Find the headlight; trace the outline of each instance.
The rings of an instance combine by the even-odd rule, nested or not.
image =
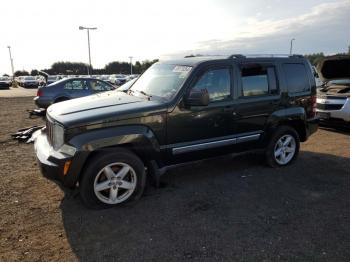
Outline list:
[[[56,151],[57,150],[64,144],[64,128],[58,124],[56,122],[53,126],[53,147]]]

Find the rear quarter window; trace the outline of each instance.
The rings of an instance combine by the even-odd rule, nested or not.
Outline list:
[[[286,80],[288,91],[290,93],[301,93],[308,92],[311,90],[310,83],[305,65],[300,63],[287,63],[282,65]]]

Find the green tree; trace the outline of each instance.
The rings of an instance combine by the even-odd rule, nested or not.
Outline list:
[[[323,52],[320,53],[308,54],[304,56],[311,62],[311,64],[316,66],[321,60],[325,57]]]
[[[38,74],[38,70],[34,69],[32,70],[31,71],[30,75],[33,76],[37,76]]]
[[[78,74],[76,75],[83,74],[87,74],[87,73],[89,65],[79,62],[55,62],[51,67],[50,74],[56,74],[54,75],[61,74]],[[90,72],[92,72],[92,68],[89,68],[90,70]]]
[[[17,70],[19,71],[15,71],[14,75],[17,77],[18,76],[29,76],[29,72],[28,72],[24,70],[23,71]]]

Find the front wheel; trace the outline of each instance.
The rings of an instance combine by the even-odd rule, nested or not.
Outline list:
[[[286,126],[280,126],[273,135],[267,147],[266,154],[265,153],[267,164],[272,167],[286,166],[292,162],[296,159],[299,152],[300,142],[299,136],[297,132],[292,127]]]
[[[83,202],[88,208],[106,208],[121,205],[138,199],[141,195],[145,186],[145,169],[142,161],[134,154],[128,150],[124,149],[116,149],[112,152],[101,153],[89,160],[90,164],[86,167],[84,172],[80,181],[80,195]]]

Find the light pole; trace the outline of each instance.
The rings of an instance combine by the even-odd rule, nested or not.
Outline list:
[[[11,52],[11,47],[9,46],[6,47],[9,49],[10,62],[11,62],[12,76],[14,80],[14,69],[13,60]]]
[[[292,38],[290,42],[290,55],[292,55],[293,51],[293,41],[296,39]]]
[[[79,30],[87,30],[88,42],[88,48],[89,60],[88,75],[90,75],[90,67],[92,70],[91,60],[90,45],[90,40],[89,31],[91,30],[95,30],[98,28],[96,27],[87,27],[79,26]]]
[[[130,56],[129,55],[130,61],[130,75],[132,75],[132,58],[134,57]]]

